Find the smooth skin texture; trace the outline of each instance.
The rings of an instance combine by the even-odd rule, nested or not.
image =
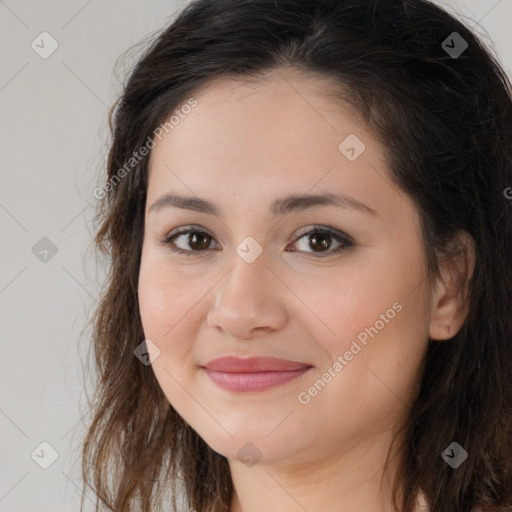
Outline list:
[[[272,510],[284,512],[322,511],[391,511],[390,479],[396,458],[383,479],[383,467],[393,432],[406,413],[418,388],[420,367],[429,337],[441,340],[454,336],[467,314],[452,272],[443,270],[443,278],[432,288],[426,279],[426,257],[422,246],[418,211],[410,199],[392,183],[381,146],[349,109],[325,94],[326,84],[317,78],[280,70],[258,83],[227,79],[217,80],[194,96],[198,104],[152,149],[139,286],[139,302],[144,334],[161,350],[152,367],[164,394],[175,409],[213,449],[228,458],[235,487],[230,512]],[[277,357],[310,364],[314,367],[300,378],[263,392],[239,393],[219,389],[200,366],[223,355]],[[403,307],[348,363],[306,406],[297,397],[310,388],[348,350],[359,333],[372,326],[397,302]],[[273,201],[290,194],[343,193],[375,210],[375,215],[352,207],[322,206],[276,215],[269,210]],[[220,209],[219,216],[169,206],[149,211],[152,204],[164,194],[171,193],[208,199]],[[355,243],[334,254],[340,243],[333,237],[315,241],[309,234],[315,224],[347,234]],[[367,147],[355,161],[349,161],[337,147],[350,134],[355,134]],[[201,238],[191,242],[187,233],[173,241],[190,254],[175,254],[163,241],[175,228],[191,226]],[[249,264],[235,250],[250,235],[264,251]],[[236,453],[250,441],[262,455],[254,466],[240,461]]]

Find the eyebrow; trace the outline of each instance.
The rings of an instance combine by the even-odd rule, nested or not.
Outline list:
[[[347,209],[353,209],[365,213],[377,216],[377,212],[372,208],[350,196],[342,193],[323,193],[325,194],[292,195],[275,200],[272,204],[270,210],[273,215],[283,215],[287,213],[303,211],[307,209],[319,206],[335,206]],[[221,210],[213,203],[205,199],[189,196],[184,196],[171,193],[165,193],[153,202],[147,213],[156,212],[167,207],[174,207],[217,216],[222,216]]]

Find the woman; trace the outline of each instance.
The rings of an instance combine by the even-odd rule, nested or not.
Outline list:
[[[185,508],[199,512],[312,511],[505,511],[512,507],[512,273],[509,265],[512,247],[512,118],[510,82],[496,60],[469,28],[429,1],[195,0],[158,36],[134,69],[111,116],[112,138],[106,184],[94,191],[100,202],[96,244],[111,260],[109,279],[94,322],[94,344],[99,376],[93,421],[83,446],[84,481],[94,489],[100,510],[163,510],[182,490]]]

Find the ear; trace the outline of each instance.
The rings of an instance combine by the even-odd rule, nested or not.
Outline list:
[[[454,337],[462,326],[469,310],[468,284],[473,275],[475,262],[475,246],[473,238],[465,231],[460,231],[452,242],[451,252],[448,259],[440,261],[440,271],[441,277],[436,280],[436,284],[432,299],[431,317],[429,331],[430,338],[436,340],[445,340]]]

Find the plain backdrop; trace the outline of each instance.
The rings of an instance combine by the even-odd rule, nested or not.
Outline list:
[[[93,192],[100,169],[104,165],[108,142],[107,112],[120,91],[120,81],[129,67],[130,60],[114,69],[115,62],[127,49],[169,23],[187,2],[165,0],[76,0],[58,1],[0,0],[0,36],[1,48],[0,85],[0,226],[2,235],[0,277],[0,330],[2,339],[0,413],[0,512],[61,512],[79,509],[81,441],[89,418],[84,392],[88,382],[88,340],[78,341],[97,296],[103,266],[96,264],[89,248],[93,234],[91,226],[96,201]],[[509,75],[512,75],[512,0],[452,0],[438,3],[465,20],[489,44]]]

